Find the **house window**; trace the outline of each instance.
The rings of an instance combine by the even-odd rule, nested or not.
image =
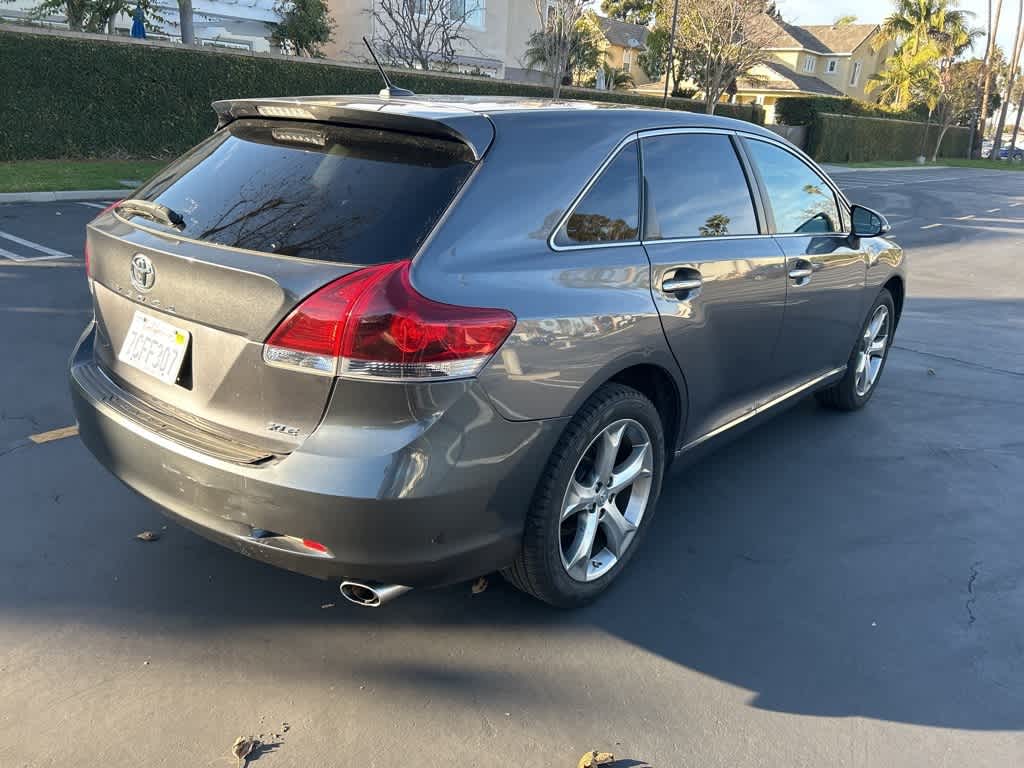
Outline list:
[[[837,59],[829,59],[826,66],[825,74],[834,74],[837,70],[838,63]]]
[[[859,79],[861,71],[861,66],[862,66],[860,62],[854,62],[851,75],[849,82],[850,86],[857,86]]]
[[[633,53],[631,49],[626,49],[623,54],[623,60],[622,71],[628,74],[631,72],[632,59]]]
[[[450,19],[455,20],[462,19],[466,25],[483,30],[485,17],[485,0],[448,0],[448,15]],[[417,15],[426,15],[428,11],[428,0],[414,0]]]
[[[804,63],[804,71],[806,72],[813,73],[815,70],[815,58],[812,56],[806,56]]]

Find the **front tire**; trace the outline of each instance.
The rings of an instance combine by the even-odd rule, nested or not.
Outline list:
[[[881,377],[892,341],[896,318],[894,302],[888,289],[882,289],[869,312],[849,358],[845,376],[832,386],[815,394],[820,404],[833,409],[847,411],[858,410],[867,404],[874,392]]]
[[[629,562],[651,520],[660,491],[665,463],[664,431],[658,410],[641,392],[621,384],[609,383],[601,387],[581,408],[562,435],[541,478],[527,517],[521,554],[504,575],[514,586],[556,607],[577,607],[594,599],[606,589]]]

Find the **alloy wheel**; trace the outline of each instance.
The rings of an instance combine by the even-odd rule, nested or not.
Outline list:
[[[633,541],[650,499],[654,465],[654,456],[648,431],[634,419],[620,419],[605,427],[590,443],[578,462],[563,497],[560,519],[560,544],[562,565],[573,580],[584,582],[594,581],[608,572],[623,556]]]
[[[854,383],[856,394],[860,397],[864,397],[872,388],[877,380],[883,364],[887,350],[889,335],[889,310],[883,303],[875,311],[862,337],[857,358]]]

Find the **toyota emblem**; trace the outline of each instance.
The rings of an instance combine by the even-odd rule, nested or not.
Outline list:
[[[155,270],[153,265],[151,259],[143,254],[140,253],[133,255],[130,266],[130,273],[132,285],[139,291],[149,291],[153,286],[155,282]]]

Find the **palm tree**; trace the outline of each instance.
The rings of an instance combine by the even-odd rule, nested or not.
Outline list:
[[[896,54],[887,61],[887,69],[891,64],[896,71],[891,75],[881,74],[894,87],[886,90],[892,94],[888,100],[903,109],[909,104],[915,77],[924,61],[930,58],[932,64],[950,54],[954,57],[973,45],[974,40],[981,35],[982,31],[969,27],[974,14],[959,8],[958,0],[897,0],[894,12],[884,20],[881,30],[881,40],[899,41]]]
[[[898,51],[887,59],[883,70],[869,78],[865,85],[865,91],[869,93],[877,92],[879,103],[891,105],[900,109],[906,109],[912,101],[924,100],[925,94],[929,92],[935,72],[935,61],[937,57],[937,48],[932,44],[914,53],[907,51]]]

